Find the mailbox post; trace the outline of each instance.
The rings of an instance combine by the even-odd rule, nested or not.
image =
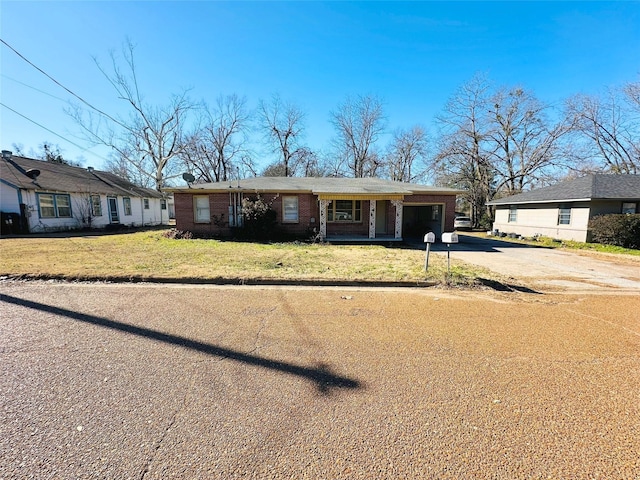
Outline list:
[[[448,275],[450,275],[450,244],[454,243],[458,243],[458,235],[454,232],[448,232],[442,234],[442,242],[447,244],[447,259],[448,271]]]
[[[435,234],[432,232],[430,232],[424,235],[424,241],[426,244],[426,248],[425,267],[425,271],[429,270],[428,269],[428,268],[430,249],[431,244],[435,242]]]

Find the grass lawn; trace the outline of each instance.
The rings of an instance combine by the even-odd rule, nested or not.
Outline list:
[[[266,244],[197,239],[191,240],[165,238],[160,230],[121,234],[54,237],[35,237],[5,238],[0,240],[0,276],[24,276],[34,278],[59,278],[69,280],[95,279],[122,280],[158,280],[247,281],[271,280],[294,281],[353,281],[473,284],[478,277],[491,278],[496,277],[484,269],[452,260],[451,275],[447,275],[446,258],[441,255],[431,254],[428,273],[424,271],[425,251],[421,250],[373,245],[336,245],[293,243]]]

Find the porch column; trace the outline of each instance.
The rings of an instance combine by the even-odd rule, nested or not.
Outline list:
[[[376,229],[376,200],[370,200],[369,203],[370,206],[369,211],[369,239],[375,239]]]
[[[326,239],[327,210],[328,206],[331,201],[327,200],[322,200],[322,198],[319,202],[320,214],[320,229],[319,233],[322,240]]]
[[[395,238],[402,238],[402,228],[403,206],[403,200],[391,200],[392,205],[394,205],[395,209]]]

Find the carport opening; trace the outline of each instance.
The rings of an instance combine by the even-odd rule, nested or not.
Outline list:
[[[413,205],[407,206],[405,205],[403,209],[403,237],[411,240],[422,239],[426,233],[431,232],[435,234],[437,239],[441,239],[443,219],[443,205]]]

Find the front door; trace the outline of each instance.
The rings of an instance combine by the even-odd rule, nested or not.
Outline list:
[[[376,204],[376,226],[375,230],[377,235],[385,235],[387,232],[387,200],[378,200]]]
[[[107,199],[108,201],[108,205],[110,218],[110,222],[113,223],[119,223],[119,219],[117,205],[117,199],[113,197],[109,197]]]

